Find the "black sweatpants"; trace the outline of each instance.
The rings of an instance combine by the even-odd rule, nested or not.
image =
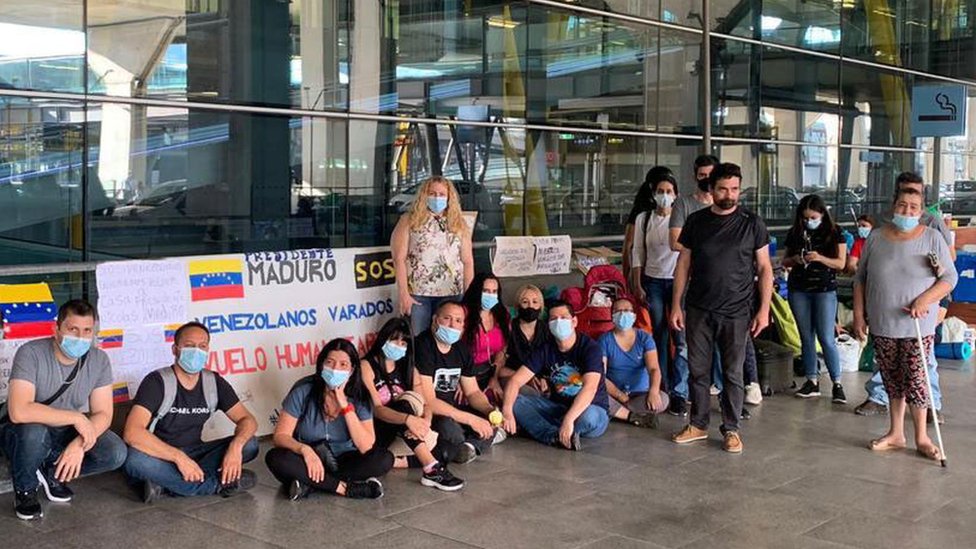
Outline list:
[[[415,450],[417,446],[424,442],[407,436],[408,429],[405,424],[395,424],[384,422],[378,418],[374,418],[374,425],[376,440],[375,447],[380,448],[389,448],[396,438],[400,437],[411,451]],[[412,407],[408,402],[402,401],[391,401],[386,406],[392,410],[414,416]],[[408,466],[414,468],[422,466],[414,454],[407,458]]]
[[[721,360],[723,379],[723,389],[720,398],[723,420],[721,432],[738,431],[744,396],[743,367],[751,320],[750,316],[732,318],[688,306],[686,313],[686,326],[692,406],[690,423],[700,429],[707,430],[710,418],[710,393],[713,350],[717,347]]]
[[[359,481],[374,477],[382,477],[393,468],[394,456],[384,448],[375,447],[363,455],[356,451],[347,452],[337,456],[338,470],[333,477],[327,472],[324,480],[320,483],[313,482],[308,476],[306,464],[302,456],[281,448],[272,448],[266,455],[266,464],[271,472],[280,483],[287,485],[295,480],[319,490],[335,493],[339,481]]]

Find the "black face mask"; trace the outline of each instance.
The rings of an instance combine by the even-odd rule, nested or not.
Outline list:
[[[541,313],[541,309],[539,309],[528,307],[519,307],[517,313],[519,319],[524,322],[533,322],[539,319]]]
[[[704,192],[708,192],[709,190],[709,178],[705,178],[697,181],[697,185],[700,191]]]

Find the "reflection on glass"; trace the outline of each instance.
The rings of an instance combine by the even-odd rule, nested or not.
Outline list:
[[[819,51],[838,52],[841,40],[841,12],[844,6],[843,2],[796,2],[713,0],[710,4],[713,31]]]
[[[617,14],[631,15],[657,21],[700,29],[702,25],[701,14],[701,0],[560,0],[568,5],[598,9]]]
[[[5,0],[0,9],[0,89],[7,88],[67,92],[83,92],[85,39],[82,20],[83,9],[82,0],[69,0],[50,3],[41,8],[38,3],[21,0]]]

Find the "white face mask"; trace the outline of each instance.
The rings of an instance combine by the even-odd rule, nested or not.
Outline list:
[[[664,208],[670,208],[673,204],[675,199],[675,195],[664,193],[656,193],[654,197],[656,202],[659,207]]]

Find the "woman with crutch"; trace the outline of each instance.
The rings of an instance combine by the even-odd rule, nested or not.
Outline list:
[[[926,417],[930,396],[925,367],[933,345],[938,302],[950,292],[957,282],[957,274],[944,239],[936,230],[918,224],[923,206],[923,197],[917,190],[908,188],[898,191],[894,200],[892,221],[869,236],[855,276],[854,297],[854,328],[858,338],[865,339],[869,325],[874,339],[875,355],[890,402],[890,430],[883,436],[870,442],[870,448],[876,452],[906,448],[904,417],[907,405],[911,412],[915,430],[915,443],[918,454],[933,460],[943,460],[942,453],[929,437],[926,430]]]

